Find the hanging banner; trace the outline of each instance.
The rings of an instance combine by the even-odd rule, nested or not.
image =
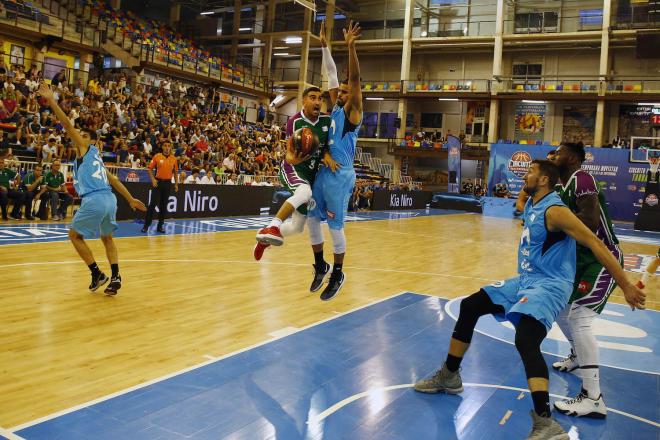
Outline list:
[[[445,145],[448,151],[448,192],[455,193],[460,193],[461,177],[461,144],[459,139],[452,135],[448,135]]]
[[[584,170],[592,174],[602,190],[608,203],[608,209],[611,217],[616,220],[627,221],[634,221],[644,201],[648,164],[638,163],[629,163],[628,159],[629,151],[624,149],[596,148],[586,148],[586,159],[582,166]],[[541,145],[492,144],[490,152],[488,193],[491,197],[496,184],[505,185],[512,197],[516,197],[524,184],[522,179],[530,165],[531,161],[535,159],[545,159],[547,152],[557,147]]]
[[[518,103],[515,109],[515,117],[514,138],[516,142],[525,141],[528,143],[536,143],[536,141],[543,141],[544,135],[544,131],[546,104],[540,104]]]
[[[596,113],[596,106],[583,105],[581,106],[565,106],[563,112],[562,142],[581,142],[585,145],[593,145],[594,141],[594,137]]]

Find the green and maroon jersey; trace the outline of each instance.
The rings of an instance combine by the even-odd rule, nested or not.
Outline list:
[[[319,148],[313,153],[309,159],[293,167],[299,176],[312,185],[317,170],[322,157],[323,151],[327,146],[329,132],[331,123],[331,119],[330,115],[320,114],[316,122],[313,122],[307,118],[302,110],[288,119],[286,131],[286,139],[290,138],[294,132],[303,127],[309,127],[315,133],[319,140]],[[285,167],[281,167],[283,170]]]
[[[614,281],[609,273],[605,270],[589,248],[577,243],[577,270],[574,291],[569,302],[583,305],[600,313],[604,306],[615,285]],[[597,236],[621,263],[624,256],[619,248],[607,207],[604,195],[593,176],[587,172],[580,169],[575,172],[565,184],[556,186],[556,190],[562,200],[573,213],[577,212],[577,200],[582,196],[597,195],[599,204],[599,224],[596,232]]]

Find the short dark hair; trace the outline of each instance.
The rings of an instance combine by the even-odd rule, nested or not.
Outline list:
[[[560,144],[567,148],[570,152],[576,156],[580,163],[584,162],[586,155],[584,144],[581,142],[573,143],[575,142],[568,142]]]
[[[86,133],[89,135],[92,140],[96,140],[98,136],[95,130],[88,128],[83,128],[80,130],[82,133]]]
[[[549,178],[549,186],[552,190],[557,184],[560,176],[559,169],[555,163],[551,161],[543,159],[536,159],[531,162],[531,164],[537,164],[541,174]]]
[[[316,92],[321,93],[321,89],[319,87],[315,86],[310,86],[303,91],[303,98],[307,97],[307,95],[311,92]]]

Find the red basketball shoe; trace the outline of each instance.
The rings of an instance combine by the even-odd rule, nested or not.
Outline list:
[[[253,253],[255,260],[260,261],[266,248],[270,247],[270,244],[266,243],[257,242],[254,248]]]
[[[281,246],[284,242],[283,236],[281,234],[279,227],[273,226],[269,226],[259,230],[256,236],[257,241],[263,244],[267,244],[277,246]]]

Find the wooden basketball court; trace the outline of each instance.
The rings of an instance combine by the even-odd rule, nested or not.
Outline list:
[[[282,248],[268,249],[261,263],[253,260],[254,229],[229,232],[139,236],[117,239],[124,285],[116,298],[88,292],[89,272],[68,241],[5,245],[0,247],[0,308],[3,312],[0,359],[0,426],[7,429],[97,399],[270,339],[282,332],[298,329],[401,292],[416,292],[450,299],[477,291],[480,286],[515,275],[520,221],[467,214],[449,214],[372,221],[350,222],[346,228],[348,247],[345,268],[347,281],[339,295],[328,303],[309,293],[312,257],[306,235],[291,238]],[[625,243],[621,245],[625,253],[655,255],[658,245]],[[101,269],[110,271],[100,240],[90,242]],[[657,278],[648,288],[648,308],[658,309]],[[610,301],[623,303],[621,292],[617,289]],[[331,259],[331,245],[326,243],[326,259]],[[121,227],[139,229],[140,225],[125,223]]]

